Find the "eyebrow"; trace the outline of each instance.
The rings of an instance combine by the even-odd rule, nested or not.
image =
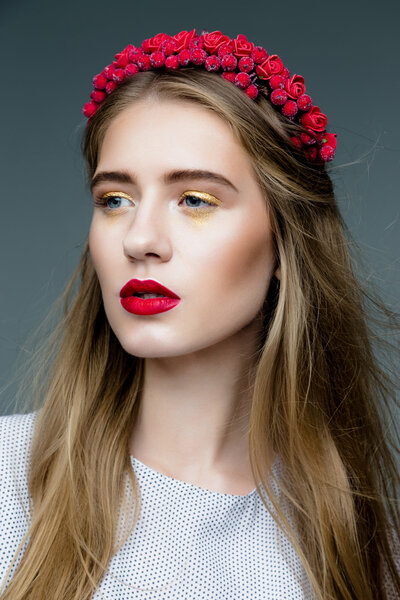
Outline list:
[[[205,170],[188,169],[184,170],[176,170],[165,173],[161,179],[164,184],[170,184],[186,180],[205,180],[212,181],[230,187],[235,191],[239,192],[235,185],[226,178],[220,174]],[[95,186],[102,182],[110,182],[136,184],[137,182],[135,175],[125,171],[102,171],[95,175],[92,180],[90,186],[91,192]]]

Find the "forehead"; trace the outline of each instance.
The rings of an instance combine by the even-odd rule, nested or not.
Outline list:
[[[158,100],[152,99],[135,103],[125,109],[112,121],[107,130],[100,151],[98,169],[129,168],[144,168],[150,164],[154,171],[158,171],[173,168],[197,168],[222,171],[226,176],[235,178],[246,176],[252,177],[252,169],[250,159],[226,122],[215,113],[192,102],[176,100]]]

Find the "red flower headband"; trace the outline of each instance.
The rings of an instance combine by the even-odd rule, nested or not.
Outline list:
[[[163,32],[143,41],[140,47],[136,47],[131,44],[115,56],[115,60],[100,73],[93,78],[93,90],[91,94],[91,101],[85,104],[82,110],[85,116],[90,120],[104,99],[125,79],[134,75],[140,71],[155,70],[164,68],[176,71],[179,67],[194,66],[204,67],[208,71],[217,73],[240,88],[253,100],[257,98],[259,91],[269,98],[273,106],[289,119],[303,125],[310,132],[291,137],[291,141],[296,148],[303,151],[309,161],[321,163],[330,161],[334,158],[336,145],[336,134],[326,132],[327,116],[320,112],[320,108],[312,104],[312,99],[305,91],[304,78],[300,75],[291,75],[277,54],[269,55],[263,47],[256,46],[240,33],[236,39],[232,39],[218,31],[208,33],[204,29],[199,37],[193,28],[191,32],[182,31],[172,37]]]

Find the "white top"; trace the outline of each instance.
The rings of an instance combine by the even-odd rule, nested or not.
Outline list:
[[[299,558],[261,500],[256,489],[244,496],[215,492],[163,475],[131,456],[132,466],[138,480],[142,502],[140,518],[128,540],[112,559],[98,591],[92,597],[98,600],[183,600],[233,600],[312,600],[311,588]],[[29,525],[29,501],[26,476],[29,463],[29,452],[36,412],[25,415],[0,416],[0,584],[4,583],[5,574]]]

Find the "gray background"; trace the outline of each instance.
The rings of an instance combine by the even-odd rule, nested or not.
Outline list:
[[[400,287],[398,240],[400,236],[398,183],[400,151],[399,102],[399,34],[400,4],[396,1],[364,2],[303,2],[296,0],[261,2],[130,2],[30,0],[0,1],[1,158],[0,289],[0,390],[13,378],[17,362],[30,351],[25,339],[39,324],[71,275],[83,248],[91,218],[91,199],[85,187],[80,141],[85,123],[80,107],[89,99],[92,77],[114,58],[114,54],[130,43],[136,44],[160,32],[174,34],[181,30],[219,30],[232,37],[242,33],[271,53],[278,53],[291,73],[302,74],[313,100],[328,117],[328,130],[338,133],[338,151],[331,171],[342,213],[364,256],[367,267],[364,276],[377,285],[388,304],[397,310]],[[13,383],[0,396],[0,413],[6,412],[16,390]]]

